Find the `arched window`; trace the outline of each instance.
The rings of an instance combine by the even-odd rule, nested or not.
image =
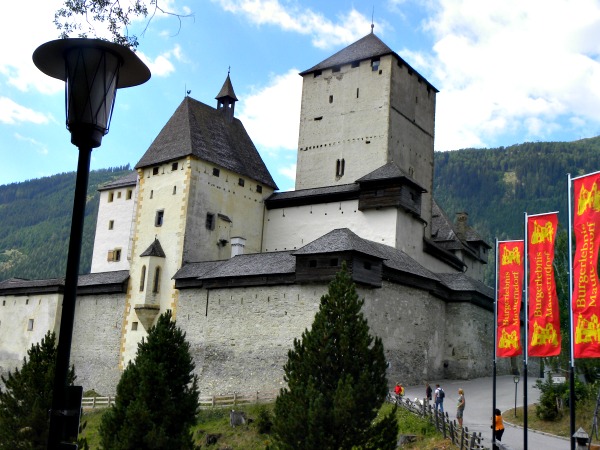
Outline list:
[[[153,289],[153,293],[157,293],[159,292],[160,282],[160,267],[156,267],[154,276]]]
[[[144,291],[145,280],[146,272],[146,268],[145,264],[142,268],[140,279],[140,282],[139,291],[142,292]]]

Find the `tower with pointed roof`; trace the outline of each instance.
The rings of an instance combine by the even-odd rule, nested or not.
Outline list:
[[[242,244],[247,252],[260,252],[264,209],[261,204],[277,187],[241,122],[233,116],[236,98],[229,75],[217,97],[218,104],[216,109],[189,97],[184,99],[135,167],[139,178],[134,237],[131,248],[130,280],[123,326],[122,362],[125,363],[133,357],[139,340],[153,323],[158,314],[170,308],[176,316],[178,292],[171,277],[184,265],[190,262],[228,259]]]
[[[424,189],[420,214],[427,226],[431,224],[431,194],[433,186],[433,159],[436,89],[372,32],[371,33],[302,73],[303,82],[296,180],[296,190],[352,183],[364,176],[392,162],[407,176]]]

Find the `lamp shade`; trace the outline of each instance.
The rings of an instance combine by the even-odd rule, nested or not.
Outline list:
[[[95,148],[100,146],[102,138],[108,131],[116,93],[116,89],[134,86],[146,82],[150,77],[150,72],[146,65],[128,47],[97,39],[63,39],[47,42],[36,49],[33,55],[34,64],[47,75],[65,81],[66,124],[71,134],[71,142],[79,147]]]

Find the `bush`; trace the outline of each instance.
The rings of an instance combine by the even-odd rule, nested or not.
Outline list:
[[[269,434],[271,430],[273,424],[272,420],[272,416],[270,412],[266,407],[262,406],[258,411],[257,426],[258,432],[261,434]]]
[[[555,421],[561,418],[563,413],[562,407],[565,397],[568,397],[569,393],[569,387],[567,383],[554,383],[549,373],[544,383],[540,380],[536,380],[536,388],[540,390],[540,395],[539,402],[536,406],[536,414],[541,420],[550,421]]]

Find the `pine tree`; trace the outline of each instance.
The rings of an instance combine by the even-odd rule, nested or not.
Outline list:
[[[33,450],[46,449],[48,436],[49,420],[48,412],[51,408],[56,356],[56,339],[54,333],[48,332],[41,342],[33,345],[28,351],[21,368],[9,373],[7,378],[1,377],[5,387],[4,392],[0,387],[0,450],[29,449]],[[72,367],[68,374],[68,384],[72,385],[75,378]]]
[[[159,317],[156,325],[150,329],[148,336],[139,343],[135,360],[126,367],[118,384],[116,402],[115,406],[104,414],[100,428],[101,439],[104,450],[145,449],[179,449],[184,450],[194,448],[190,428],[195,423],[198,404],[198,395],[197,376],[193,375],[194,365],[184,333],[176,326],[171,316],[171,311],[167,311]]]
[[[331,283],[327,294],[323,296],[311,329],[304,332],[300,340],[295,338],[293,348],[288,353],[288,360],[284,368],[284,379],[288,386],[282,389],[276,401],[273,428],[275,441],[279,449],[373,449],[394,449],[396,445],[397,427],[395,411],[373,426],[373,421],[387,394],[386,363],[381,339],[370,336],[368,324],[361,311],[364,301],[359,299],[355,287],[344,265]]]

